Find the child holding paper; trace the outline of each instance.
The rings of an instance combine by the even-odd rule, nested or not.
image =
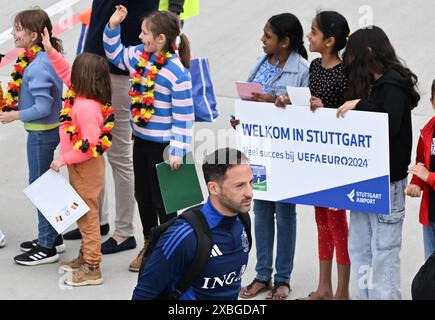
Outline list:
[[[27,135],[27,158],[29,170],[29,184],[31,184],[50,168],[50,164],[53,159],[55,149],[59,143],[59,110],[61,109],[62,83],[52,67],[48,58],[42,47],[41,33],[45,26],[51,34],[52,26],[49,16],[45,11],[36,8],[19,12],[15,17],[12,33],[16,47],[24,49],[19,55],[14,67],[5,97],[5,103],[0,109],[0,123],[6,124],[19,120],[23,122]],[[26,252],[14,257],[14,261],[21,265],[33,266],[48,263],[55,263],[58,259],[58,253],[65,249],[61,235],[57,234],[55,230],[38,209],[38,238],[32,241],[26,241],[20,244],[20,249]],[[61,41],[53,36],[51,39],[53,46],[62,51]]]
[[[271,289],[273,266],[273,255],[275,224],[276,219],[277,237],[277,246],[275,264],[274,286],[265,299],[282,300],[288,297],[290,290],[290,280],[295,252],[296,232],[296,213],[295,204],[258,200],[254,200],[255,226],[257,262],[256,267],[256,277],[250,284],[241,290],[240,297],[245,298],[252,298],[264,291]],[[283,13],[270,17],[264,28],[264,33],[261,39],[265,53],[256,62],[249,76],[248,81],[262,84],[266,92],[265,94],[256,94],[252,97],[254,101],[273,102],[278,94],[285,94],[287,86],[303,87],[308,85],[308,70],[307,53],[303,43],[303,29],[297,17],[289,13]]]
[[[405,196],[404,191],[407,184],[408,168],[410,161],[412,146],[412,133],[411,110],[417,106],[420,96],[416,88],[417,84],[417,76],[399,60],[391,43],[383,30],[375,26],[370,26],[353,33],[349,39],[344,56],[345,72],[348,84],[345,94],[348,101],[338,108],[337,117],[343,116],[349,110],[357,110],[388,113],[389,122],[390,188],[391,213],[386,215],[352,211],[350,215],[349,250],[358,290],[357,298],[367,300],[380,299],[397,300],[401,299],[400,280],[400,253],[402,238],[402,229],[405,212]]]
[[[346,84],[342,61],[338,52],[345,47],[350,30],[346,19],[340,14],[334,11],[324,11],[318,13],[312,22],[311,31],[307,36],[309,43],[309,51],[321,53],[321,58],[314,59],[310,66],[310,75],[309,86],[312,96],[310,100],[310,107],[312,111],[322,107],[337,108],[344,102],[344,91]],[[318,231],[319,271],[319,282],[317,290],[309,294],[305,299],[310,300],[340,299],[349,299],[350,261],[348,251],[348,229],[346,211],[329,208],[315,207],[315,217]],[[338,275],[337,292],[333,295],[332,282],[332,263],[335,248],[336,254]]]
[[[142,44],[135,46],[125,47],[121,40],[121,24],[127,16],[127,9],[120,4],[116,9],[104,31],[103,41],[107,58],[122,70],[128,70],[131,75],[131,89],[129,93],[132,98],[131,111],[132,115],[131,122],[134,136],[133,155],[133,161],[135,184],[135,197],[138,204],[145,242],[143,248],[129,266],[129,271],[138,272],[142,261],[143,255],[148,244],[151,228],[167,221],[176,216],[176,212],[166,214],[162,199],[155,165],[164,161],[164,153],[168,155],[170,167],[174,170],[178,169],[191,142],[193,122],[194,118],[192,96],[192,84],[188,68],[190,64],[190,48],[188,38],[181,31],[181,25],[178,16],[171,12],[155,12],[144,18],[142,25],[142,32],[139,36]],[[176,48],[176,39],[180,38],[180,45]]]
[[[110,148],[112,137],[111,132],[114,122],[113,109],[110,104],[111,96],[111,85],[108,64],[105,59],[95,54],[83,53],[76,58],[71,68],[67,61],[51,45],[49,32],[44,28],[43,44],[52,64],[59,76],[69,88],[65,96],[65,103],[60,115],[61,126],[59,131],[61,147],[59,159],[54,159],[50,166],[53,170],[58,171],[61,166],[68,165],[70,183],[90,208],[90,211],[83,216],[77,221],[82,237],[81,249],[77,258],[71,261],[63,262],[60,268],[73,273],[64,281],[68,285],[75,286],[96,285],[101,284],[103,280],[100,265],[102,259],[99,214],[99,195],[103,187],[105,168],[103,153]]]
[[[423,194],[420,207],[420,222],[423,226],[424,253],[426,261],[435,251],[435,208],[434,204],[435,198],[435,142],[434,138],[435,126],[435,116],[424,126],[421,132],[417,148],[416,164],[408,170],[413,176],[411,182],[405,190],[406,195],[413,197],[420,197],[422,190]],[[435,111],[435,79],[432,84],[430,101]]]

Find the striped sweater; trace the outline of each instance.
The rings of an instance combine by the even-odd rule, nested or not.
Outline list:
[[[142,139],[154,142],[163,143],[170,143],[170,154],[183,157],[192,140],[192,129],[194,118],[194,112],[192,98],[192,85],[189,71],[183,66],[177,54],[174,54],[160,71],[157,76],[155,82],[154,93],[155,99],[154,103],[155,113],[145,127],[140,127],[131,121],[133,131],[136,136]],[[142,44],[136,46],[124,47],[120,38],[121,26],[111,30],[106,24],[103,39],[105,52],[109,61],[122,70],[128,70],[130,74],[134,73],[137,64],[144,47]],[[146,70],[154,63],[156,57],[153,53],[150,58],[147,65]]]

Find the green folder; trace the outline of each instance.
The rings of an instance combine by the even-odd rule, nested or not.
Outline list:
[[[193,163],[191,154],[187,155],[191,161],[185,161],[186,164],[182,164],[178,170],[171,171],[169,164],[165,162],[156,165],[156,167],[159,184],[166,213],[173,213],[179,210],[193,206],[202,203],[204,200],[195,166]]]

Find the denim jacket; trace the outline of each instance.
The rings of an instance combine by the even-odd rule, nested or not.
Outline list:
[[[277,74],[273,80],[271,81],[269,94],[274,98],[279,95],[287,94],[287,86],[307,87],[309,82],[309,64],[307,60],[302,57],[299,53],[292,52],[289,56],[281,72]],[[261,65],[267,58],[267,54],[263,54],[263,55],[259,57],[251,70],[247,81],[252,82],[258,70]]]

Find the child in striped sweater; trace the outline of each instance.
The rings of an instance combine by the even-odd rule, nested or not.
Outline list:
[[[132,271],[138,271],[142,260],[144,250],[147,245],[151,228],[158,225],[158,219],[163,223],[174,217],[176,213],[165,213],[155,167],[156,164],[162,162],[168,153],[170,165],[173,170],[178,168],[187,149],[191,142],[192,128],[194,117],[192,99],[190,72],[186,69],[190,66],[190,49],[187,37],[181,33],[179,17],[170,12],[153,12],[143,20],[140,37],[142,44],[136,46],[124,47],[121,41],[121,22],[127,17],[127,9],[120,4],[116,9],[104,31],[103,41],[107,58],[120,69],[129,71],[131,76],[131,89],[129,93],[132,98],[131,111],[131,122],[134,135],[133,161],[135,180],[135,196],[138,204],[145,242],[144,247],[128,268]],[[179,35],[180,43],[177,53],[175,43]]]

